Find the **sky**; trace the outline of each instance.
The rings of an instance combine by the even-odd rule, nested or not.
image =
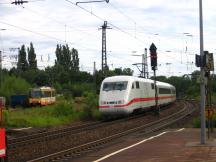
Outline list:
[[[139,70],[133,64],[142,62],[142,55],[147,47],[147,57],[149,54],[149,48],[152,43],[156,44],[158,57],[158,66],[157,75],[172,76],[181,76],[200,69],[195,66],[195,54],[200,54],[199,49],[199,0],[115,0],[109,0],[109,3],[104,2],[90,3],[78,3],[76,6],[76,2],[87,2],[83,0],[78,1],[72,0],[30,0],[26,3],[22,5],[15,5],[10,3],[15,0],[0,0],[0,50],[3,51],[3,68],[10,68],[16,65],[18,49],[23,44],[28,48],[31,41],[33,43],[37,57],[39,68],[44,69],[45,67],[54,65],[56,44],[68,44],[70,48],[78,49],[80,61],[80,70],[84,71],[93,72],[93,63],[96,62],[96,69],[100,71],[101,65],[102,31],[99,29],[106,20],[111,29],[107,29],[107,61],[110,69],[119,68],[131,68],[134,72],[135,77],[139,75]],[[216,1],[210,0],[203,0],[204,47],[204,49],[212,53],[216,52],[215,42],[216,28]],[[148,57],[148,70],[151,77],[153,74],[150,65],[150,58]]]

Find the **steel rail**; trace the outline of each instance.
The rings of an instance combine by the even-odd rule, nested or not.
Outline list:
[[[108,122],[104,122],[102,121],[91,123],[75,126],[70,127],[62,129],[52,131],[36,133],[34,134],[16,138],[8,140],[8,149],[15,148],[23,146],[28,145],[39,142],[46,141],[48,140],[46,139],[53,139],[68,135],[77,134],[83,131],[94,129],[100,127],[104,127],[110,125],[114,124],[112,123],[123,122],[128,121],[134,119],[138,119],[139,117],[143,117],[143,114],[139,114],[141,115],[138,115],[126,118],[115,120]]]
[[[45,137],[52,136],[59,134],[60,134],[60,135],[68,132],[81,130],[89,127],[90,126],[94,126],[102,123],[100,122],[93,122],[95,123],[82,124],[82,125],[67,127],[69,128],[60,129],[51,131],[35,133],[35,134],[25,136],[12,139],[10,139],[8,140],[8,144],[9,148],[13,147],[20,146],[20,144],[25,144],[25,143],[29,144],[30,141],[36,140],[36,141],[40,140],[40,139]]]
[[[127,130],[123,132],[119,133],[91,142],[81,145],[74,147],[61,151],[45,156],[27,161],[30,162],[39,162],[44,161],[42,162],[51,161],[58,161],[62,159],[70,159],[85,151],[90,150],[97,147],[109,142],[126,135],[132,133],[142,130],[143,133],[146,134],[159,130],[172,124],[182,119],[193,112],[195,109],[188,105],[193,103],[188,103],[184,105],[184,108],[177,112],[173,114],[156,121]],[[192,108],[190,110],[189,107]]]

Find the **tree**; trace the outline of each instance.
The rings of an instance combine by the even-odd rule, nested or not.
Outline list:
[[[133,70],[129,68],[124,68],[122,72],[124,74],[122,75],[127,75],[132,76],[133,74]]]
[[[28,48],[27,52],[28,50],[28,55],[29,69],[32,70],[36,70],[37,68],[37,63],[36,56],[32,42],[30,44],[30,48]]]
[[[28,63],[26,59],[26,52],[25,47],[26,46],[22,45],[20,51],[19,49],[18,60],[17,67],[18,71],[22,71],[23,72],[28,70]]]
[[[132,76],[133,74],[133,70],[132,70],[129,68],[124,68],[122,71],[122,68],[116,68],[113,70],[109,70],[108,72],[108,76],[124,75]]]
[[[56,50],[56,57],[57,59],[55,61],[55,66],[59,66],[59,65],[63,67],[64,69],[64,70],[68,71],[72,70],[75,71],[79,71],[79,63],[78,52],[77,50],[73,48],[70,50],[67,44],[65,45],[57,45]]]
[[[200,77],[200,71],[196,70],[197,71],[192,72],[191,77],[192,80],[196,82],[197,82],[197,81]]]
[[[78,51],[76,49],[72,48],[71,52],[72,58],[72,67],[71,67],[73,71],[79,71],[79,64]]]

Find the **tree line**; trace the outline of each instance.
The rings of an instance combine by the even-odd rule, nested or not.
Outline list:
[[[6,96],[9,100],[10,95],[28,93],[29,88],[33,87],[44,86],[51,86],[55,88],[57,92],[69,97],[73,97],[82,96],[86,91],[89,92],[98,93],[100,88],[100,84],[105,77],[101,70],[98,70],[93,74],[84,71],[80,71],[80,62],[78,50],[74,48],[70,48],[66,43],[65,45],[57,44],[55,52],[56,57],[55,62],[53,66],[49,66],[44,69],[39,69],[37,65],[36,53],[32,42],[30,46],[26,48],[23,44],[19,50],[17,66],[10,69],[3,69],[1,73],[1,77],[0,92],[0,96]],[[176,87],[177,95],[179,97],[191,96],[194,97],[199,95],[199,83],[197,82],[199,79],[199,71],[195,71],[190,75],[176,76],[172,76],[168,78],[165,76],[158,76],[156,79],[159,81],[170,83]],[[123,75],[133,75],[133,71],[129,68],[116,68],[110,71],[108,67],[106,70],[106,76]],[[212,81],[212,88],[213,92],[216,92],[216,78],[213,74]]]
[[[63,45],[59,44],[56,45],[55,55],[56,57],[55,62],[53,66],[49,66],[44,69],[39,69],[37,63],[36,53],[32,41],[29,47],[22,45],[19,49],[17,66],[10,69],[2,69],[2,81],[0,89],[0,96],[7,96],[8,99],[10,95],[18,94],[27,93],[30,87],[49,86],[56,88],[58,93],[63,93],[69,96],[81,96],[85,91],[92,92],[99,92],[100,83],[104,78],[103,74],[100,69],[93,74],[84,71],[80,71],[80,62],[78,50],[74,48],[70,48],[67,44]],[[107,76],[120,75],[132,75],[133,71],[129,68],[121,69],[122,68],[117,68],[113,70],[108,70],[106,73]],[[11,85],[11,81],[9,85],[8,80],[12,80],[18,84]],[[18,86],[22,84],[23,91],[18,88],[13,86]]]

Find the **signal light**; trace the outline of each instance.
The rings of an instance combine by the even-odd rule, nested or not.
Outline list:
[[[195,59],[196,65],[197,67],[201,67],[205,68],[206,71],[214,71],[214,64],[213,53],[209,53],[208,51],[204,51],[204,55],[203,56],[197,55],[195,55]]]
[[[152,70],[156,70],[157,64],[157,50],[156,52],[157,49],[155,45],[153,44],[155,43],[152,43],[149,50],[150,50],[150,52],[151,64]]]
[[[195,57],[195,64],[197,67],[201,67],[201,56],[196,54]]]

